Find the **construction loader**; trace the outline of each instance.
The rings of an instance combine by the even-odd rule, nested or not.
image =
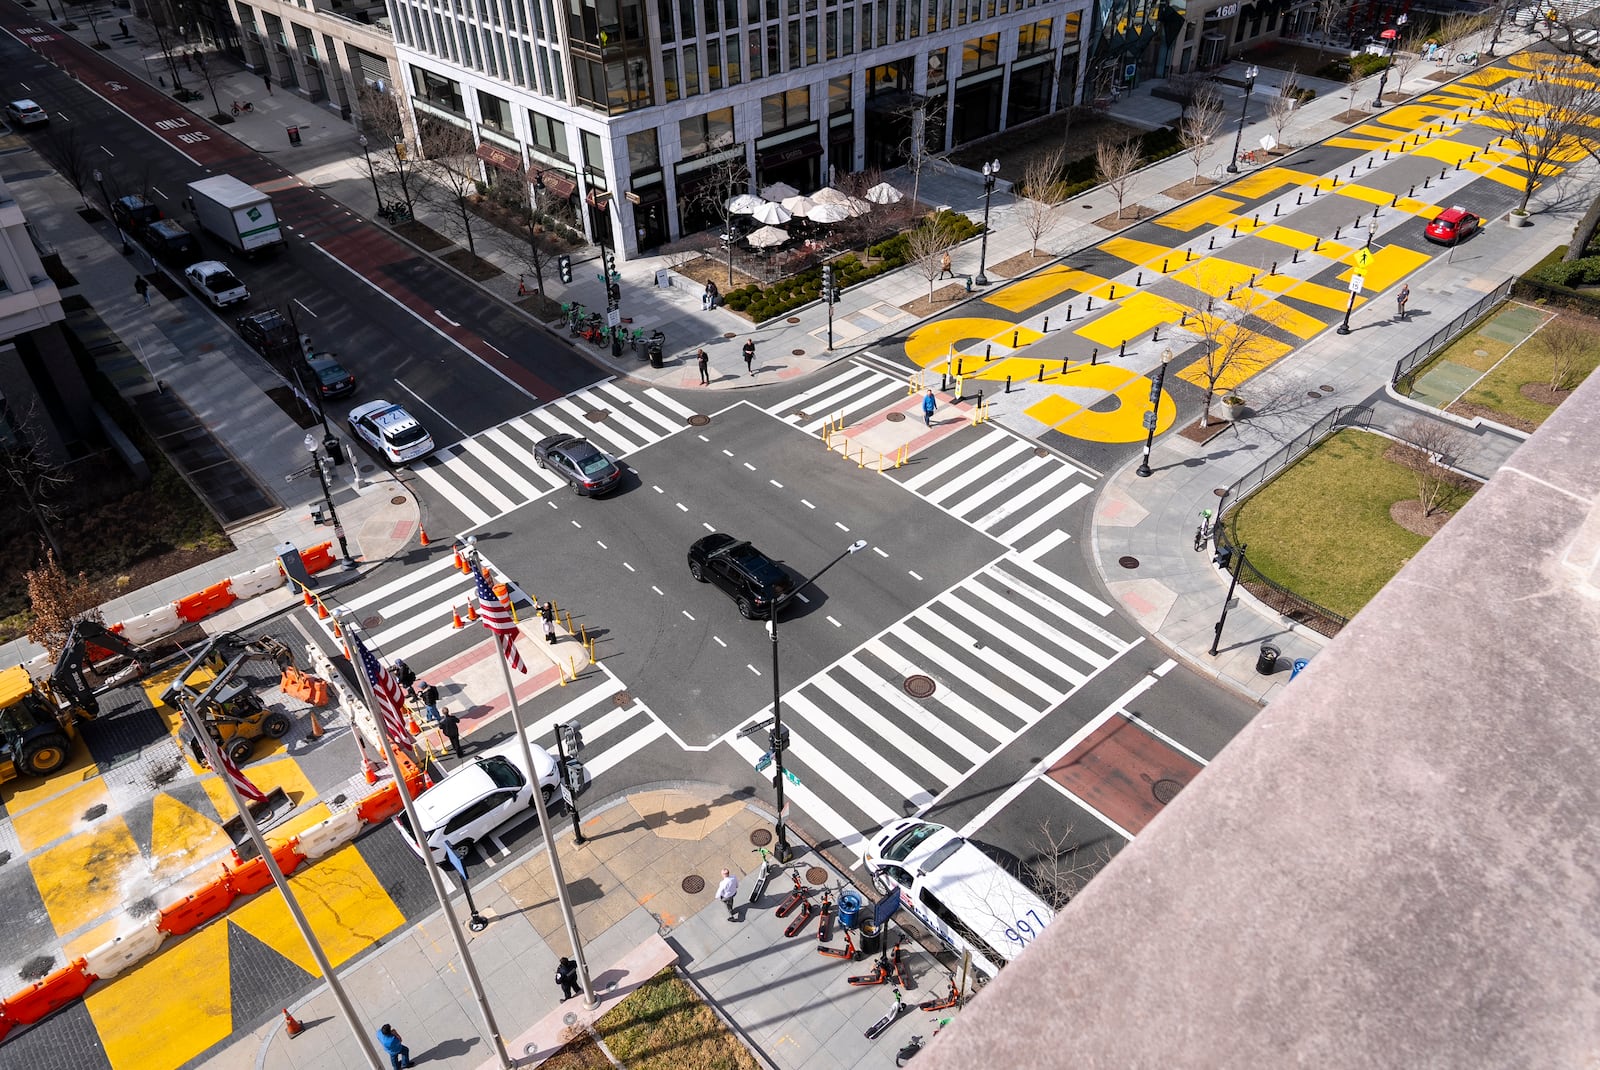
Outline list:
[[[247,681],[234,680],[241,670],[252,661],[270,660],[280,672],[293,668],[293,657],[287,646],[267,634],[248,640],[230,632],[207,640],[160,697],[165,704],[181,708],[191,735],[202,724],[222,751],[236,765],[246,760],[254,748],[254,741],[262,737],[280,738],[292,728],[292,719],[281,710],[266,707]],[[198,738],[186,737],[198,763],[203,753]],[[203,678],[191,684],[196,675]]]

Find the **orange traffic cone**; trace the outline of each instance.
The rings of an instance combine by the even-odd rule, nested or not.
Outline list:
[[[325,730],[321,724],[314,710],[310,711],[310,725],[309,738],[314,739],[321,739],[325,734]]]
[[[369,785],[376,785],[377,778],[375,769],[373,764],[363,753],[362,760],[362,767],[364,778]]]
[[[489,566],[486,564],[482,566],[481,571],[483,577],[486,582],[492,584],[493,582],[493,574]]]
[[[303,599],[305,607],[311,607],[314,603],[314,599],[308,587],[303,588]]]
[[[420,545],[423,547],[427,547],[431,544],[424,525],[419,522],[420,540]]]
[[[406,726],[408,731],[414,737],[420,735],[420,729],[413,715],[408,713]]]
[[[320,599],[316,601],[317,615],[319,619],[327,619],[329,615],[326,605]]]
[[[475,605],[469,600],[467,619],[473,621],[478,620],[478,614]]]
[[[453,620],[452,629],[459,629],[463,627],[463,622],[458,609],[452,605],[452,616]]]
[[[298,1036],[304,1029],[303,1024],[293,1017],[286,1008],[283,1011],[285,1019],[286,1033],[292,1038]]]
[[[334,620],[332,626],[332,634],[335,639],[342,639],[342,630],[337,620]]]

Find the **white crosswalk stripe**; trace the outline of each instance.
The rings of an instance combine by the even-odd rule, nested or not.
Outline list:
[[[1109,605],[1018,555],[1006,555],[930,601],[784,695],[784,725],[790,737],[784,763],[801,781],[790,793],[817,830],[852,849],[888,821],[923,810],[1056,707],[1095,674],[1110,665],[1133,645],[1096,621],[1116,620]],[[761,738],[740,737],[731,741],[739,753],[754,760],[764,751]],[[906,682],[915,675],[931,677],[934,691],[925,698],[912,697]]]
[[[842,418],[846,427],[879,412],[906,396],[906,382],[872,368],[853,363],[844,367],[840,374],[766,409],[768,413],[796,426],[810,434],[817,434],[826,422]],[[802,420],[798,412],[807,414]]]
[[[560,476],[538,467],[533,459],[533,444],[556,433],[584,437],[610,456],[620,459],[684,430],[691,411],[653,387],[637,391],[612,381],[604,381],[441,449],[430,458],[413,466],[418,476],[439,500],[459,511],[472,529],[565,486]],[[590,419],[594,413],[605,413],[602,419]]]

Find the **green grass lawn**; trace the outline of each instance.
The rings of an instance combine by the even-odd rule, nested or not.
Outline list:
[[[1526,430],[1536,429],[1557,407],[1523,395],[1522,388],[1528,384],[1548,385],[1553,369],[1551,358],[1543,343],[1544,330],[1534,333],[1526,342],[1512,350],[1461,398],[1458,405],[1464,414],[1483,414],[1492,419],[1499,413],[1501,422]],[[1567,311],[1561,319],[1589,332],[1595,343],[1578,363],[1574,385],[1588,376],[1600,363],[1600,323]]]
[[[758,1070],[758,1064],[710,1008],[700,1001],[693,989],[669,968],[656,975],[595,1023],[595,1029],[617,1060],[632,1070]]]
[[[1227,518],[1229,535],[1234,544],[1248,544],[1248,561],[1273,581],[1322,606],[1349,618],[1362,608],[1428,540],[1394,523],[1389,514],[1392,504],[1416,497],[1415,478],[1408,469],[1383,458],[1392,441],[1376,434],[1346,428],[1331,436],[1247,500]],[[1464,504],[1470,490],[1446,505],[1454,511]]]

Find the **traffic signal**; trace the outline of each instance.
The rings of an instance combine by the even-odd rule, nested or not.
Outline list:
[[[822,266],[822,290],[824,299],[831,304],[834,300],[834,273],[832,264]]]
[[[310,515],[313,524],[318,526],[323,525],[326,521],[324,509],[324,505],[318,504],[313,507]]]
[[[607,290],[609,303],[614,307],[618,306],[620,302],[620,286],[617,281],[612,281],[608,286]]]
[[[565,253],[558,256],[558,269],[560,278],[563,284],[570,284],[572,280],[572,264],[571,257]]]
[[[561,745],[568,755],[574,755],[580,752],[584,744],[581,729],[581,725],[577,722],[565,722],[560,727]]]
[[[300,342],[303,355],[308,360],[315,356],[312,342],[309,335],[303,334],[300,337]]]

